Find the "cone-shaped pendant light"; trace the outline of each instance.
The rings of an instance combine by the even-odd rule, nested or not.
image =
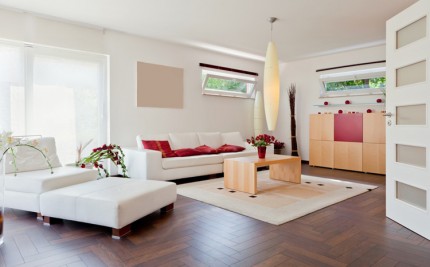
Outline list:
[[[267,125],[269,131],[273,131],[276,127],[279,107],[280,87],[279,70],[279,66],[277,50],[275,44],[271,41],[270,41],[267,49],[264,70],[264,106]],[[268,19],[271,25],[278,19],[272,17]]]

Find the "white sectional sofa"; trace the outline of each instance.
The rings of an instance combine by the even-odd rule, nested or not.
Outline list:
[[[144,135],[136,136],[137,148],[124,148],[125,158],[125,163],[127,167],[130,178],[136,178],[152,180],[170,180],[221,173],[223,172],[223,163],[226,158],[250,156],[257,156],[257,150],[245,141],[239,132],[219,133],[221,132],[191,132],[187,133],[177,133]],[[240,146],[247,148],[240,152],[236,152],[182,157],[162,158],[162,152],[143,148],[142,140],[151,140],[168,141],[173,150],[185,148],[194,148],[202,145],[206,145],[213,148],[217,148],[225,144]],[[267,153],[273,153],[273,146],[270,146]]]

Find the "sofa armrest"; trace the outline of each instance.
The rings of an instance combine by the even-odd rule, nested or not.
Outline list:
[[[161,176],[162,166],[162,153],[159,151],[143,149],[131,148],[124,148],[123,151],[125,155],[124,161],[128,171],[128,176],[132,178],[152,180],[157,180]]]

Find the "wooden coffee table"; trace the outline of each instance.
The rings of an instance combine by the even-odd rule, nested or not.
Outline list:
[[[270,178],[272,179],[285,181],[295,183],[301,183],[301,158],[299,157],[280,155],[268,154],[265,159],[260,159],[256,156],[244,157],[225,159],[224,162],[224,187],[226,188],[253,194],[257,194],[257,168],[260,167],[269,166]]]

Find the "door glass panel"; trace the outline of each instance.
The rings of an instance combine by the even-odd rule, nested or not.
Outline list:
[[[419,104],[419,105],[397,106],[396,109],[396,124],[399,125],[426,125],[426,105],[424,104]]]
[[[427,204],[426,197],[426,191],[422,189],[403,183],[396,181],[396,198],[412,205],[422,209],[426,210],[426,202]]]
[[[396,70],[396,86],[398,87],[426,81],[426,61],[423,61],[416,63],[397,69]]]
[[[424,147],[413,146],[407,145],[396,144],[396,162],[402,163],[415,166],[422,167],[426,168],[426,148]]]
[[[426,36],[426,17],[424,17],[417,21],[416,21],[401,29],[396,32],[396,47],[397,49],[402,47],[413,42],[423,38]]]

